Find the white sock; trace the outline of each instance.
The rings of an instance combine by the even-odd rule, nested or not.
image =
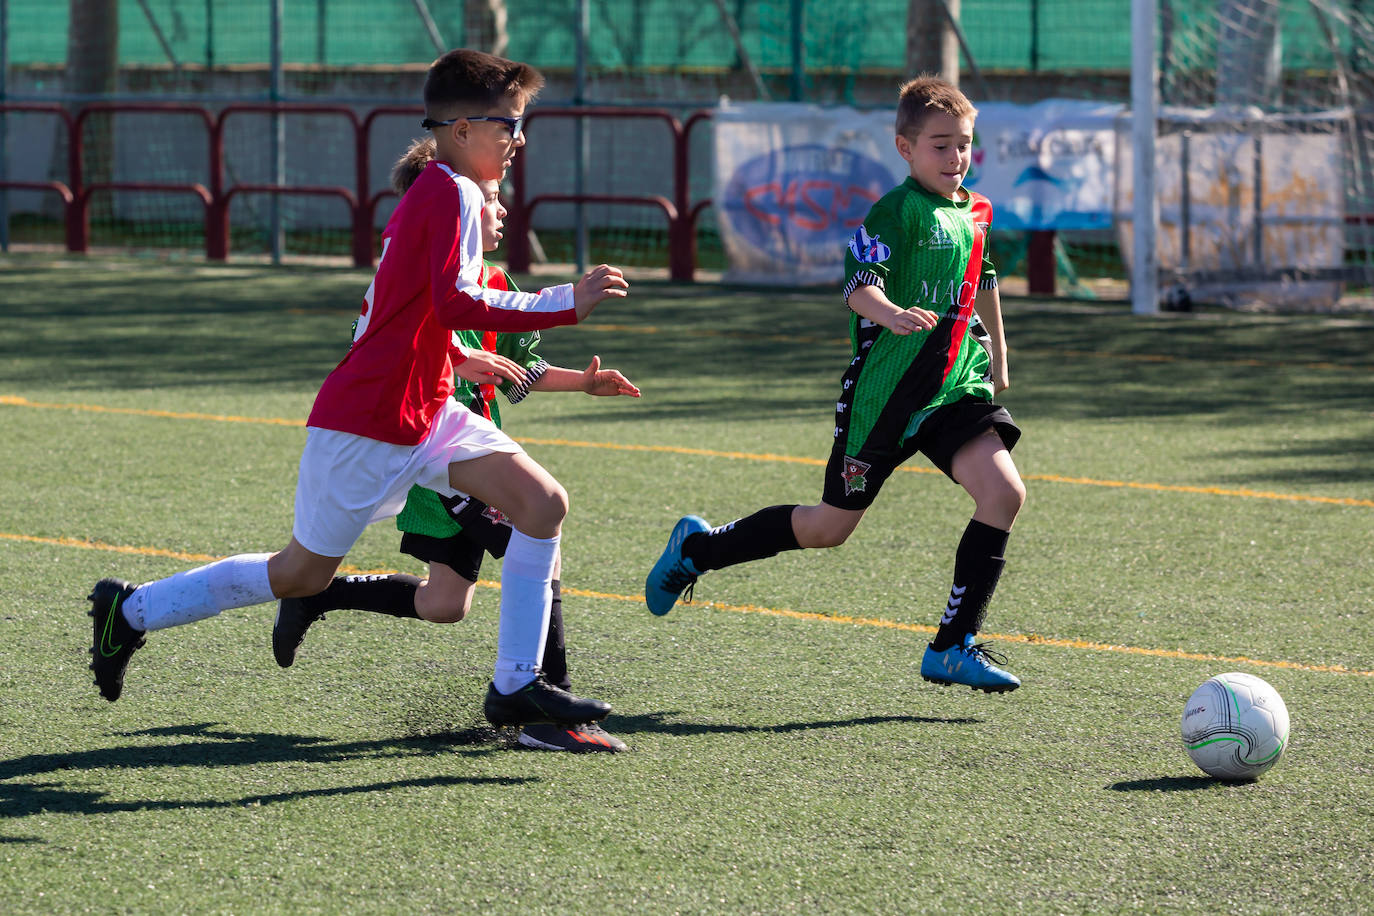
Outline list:
[[[129,624],[138,630],[156,630],[187,624],[214,616],[224,610],[253,605],[273,600],[267,570],[267,561],[271,554],[239,555],[138,586],[121,607]]]
[[[538,540],[513,529],[502,566],[500,613],[496,664],[493,682],[498,692],[509,694],[534,681],[535,670],[541,662],[549,623],[552,577],[559,550],[559,537]]]

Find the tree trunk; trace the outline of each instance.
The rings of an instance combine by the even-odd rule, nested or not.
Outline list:
[[[117,88],[118,66],[118,0],[70,0],[70,18],[65,79],[67,93],[80,97],[72,106],[76,111],[88,103],[113,94]],[[112,115],[97,115],[87,119],[82,134],[84,149],[82,168],[83,183],[87,185],[112,181],[114,173],[114,142],[113,119]],[[92,219],[108,219],[113,215],[112,197],[108,192],[97,194],[92,200]],[[59,151],[62,175],[66,178],[65,151]]]
[[[906,36],[906,68],[908,78],[923,73],[936,74],[957,86],[959,82],[959,46],[957,37],[948,17],[957,19],[960,13],[960,0],[908,0],[908,12]]]
[[[505,0],[464,0],[464,41],[466,47],[486,51],[501,56],[505,55],[509,46],[508,19],[507,9]]]

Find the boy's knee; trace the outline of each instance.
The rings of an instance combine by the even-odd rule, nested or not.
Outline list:
[[[802,546],[828,549],[840,546],[845,543],[852,532],[848,530],[825,528],[811,534],[813,543],[800,545]]]
[[[445,624],[462,621],[466,616],[470,608],[471,598],[471,590],[461,593],[437,591],[426,586],[417,591],[414,600],[416,615],[425,622]]]
[[[823,549],[837,547],[843,545],[853,531],[853,527],[843,525],[829,524],[822,522],[797,526],[794,532],[800,547]]]
[[[429,623],[444,624],[456,623],[461,621],[465,618],[468,609],[460,606],[442,606],[423,608],[417,602],[416,613],[419,618]]]
[[[271,557],[268,562],[268,575],[272,593],[279,598],[300,598],[312,596],[324,592],[330,585],[338,566],[305,557],[288,549]]]
[[[1023,482],[1019,478],[1011,483],[1007,490],[1006,499],[1008,507],[1015,512],[1019,512],[1026,502],[1027,496],[1027,491]]]
[[[555,481],[552,488],[539,495],[538,499],[531,508],[538,522],[543,526],[560,527],[569,512],[570,502],[566,489]]]
[[[277,598],[300,598],[309,597],[323,592],[330,586],[333,576],[332,572],[323,574],[308,570],[293,570],[280,577],[274,577],[270,580],[273,593]]]
[[[1025,484],[1018,479],[1013,481],[1007,481],[986,497],[987,508],[1005,521],[1008,527],[1015,519],[1024,505],[1027,495]]]

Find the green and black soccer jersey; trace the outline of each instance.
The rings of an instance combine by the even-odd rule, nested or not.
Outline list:
[[[860,286],[875,286],[900,308],[922,307],[940,315],[933,329],[900,336],[854,312],[850,322],[852,355],[836,405],[834,439],[822,499],[827,504],[852,511],[867,508],[897,466],[920,450],[948,475],[958,447],[985,428],[996,428],[1009,448],[1019,434],[1009,414],[992,402],[991,357],[973,307],[977,289],[996,287],[996,276],[985,250],[992,213],[988,199],[970,192],[959,202],[928,192],[910,178],[876,202],[850,241],[846,258],[845,302]]]
[[[524,367],[527,373],[527,381],[521,385],[505,379],[500,386],[480,384],[456,377],[454,396],[459,402],[501,426],[500,410],[495,400],[495,393],[498,389],[512,405],[521,401],[549,366],[534,350],[541,338],[538,331],[501,333],[487,331],[461,330],[454,332],[456,341],[466,349],[485,349],[502,355]],[[397,528],[403,532],[441,539],[454,536],[462,530],[436,492],[415,485],[408,493],[406,504],[396,518]],[[485,264],[483,286],[506,290],[519,291],[501,267]]]
[[[975,322],[974,300],[977,289],[996,287],[996,274],[987,253],[987,234],[993,215],[988,199],[970,191],[961,202],[928,192],[909,177],[875,203],[849,243],[846,258],[845,300],[861,285],[876,286],[899,308],[924,307],[941,315],[934,329],[900,336],[854,313],[850,318],[852,360],[837,409],[836,437],[843,440],[846,454],[858,455],[874,436],[893,449],[915,434],[922,420],[938,407],[971,396],[991,401],[990,354],[968,331]]]

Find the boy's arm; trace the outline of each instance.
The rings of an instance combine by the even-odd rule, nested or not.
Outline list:
[[[549,365],[546,370],[533,384],[532,389],[542,391],[581,391],[594,396],[621,396],[640,397],[641,391],[616,369],[601,369],[600,356],[593,356],[588,368],[582,371]]]
[[[628,285],[620,269],[606,265],[600,265],[590,271],[576,284],[565,284],[546,288],[537,293],[514,292],[485,288],[456,271],[443,271],[433,282],[433,289],[447,291],[441,296],[436,296],[435,314],[441,324],[449,328],[507,331],[527,331],[574,324],[586,318],[602,300],[613,297],[622,298],[627,295]]]
[[[975,306],[977,314],[989,334],[991,362],[991,372],[994,394],[1009,388],[1009,378],[1007,362],[1007,350],[1002,317],[1000,309],[1000,296],[997,286],[981,288],[975,294]]]
[[[898,335],[905,335],[933,328],[940,318],[934,312],[918,307],[903,309],[885,295],[885,285],[893,266],[891,259],[894,251],[904,247],[901,219],[879,200],[871,209],[849,242],[845,260],[846,283],[844,289],[846,306],[858,315]]]
[[[528,382],[528,372],[526,367],[498,353],[494,353],[480,348],[468,349],[456,346],[450,350],[450,357],[455,375],[465,380],[480,384],[525,386]]]
[[[540,334],[536,331],[521,334],[505,333],[496,336],[496,352],[524,369],[523,377],[517,381],[513,380],[499,384],[498,388],[511,404],[517,404],[526,397],[549,367],[548,363],[540,357],[534,349],[540,340]]]
[[[429,255],[429,289],[435,319],[445,327],[462,330],[526,331],[576,323],[585,311],[577,306],[573,284],[564,284],[548,288],[534,294],[492,289],[483,286],[480,217],[483,200],[479,187],[467,178],[453,177],[451,185],[435,190],[420,218],[426,221],[425,237]]]
[[[888,299],[881,289],[872,285],[859,285],[850,293],[847,303],[850,309],[863,318],[870,320],[898,335],[907,335],[917,331],[929,330],[935,326],[940,318],[935,312],[917,307],[902,309]]]

